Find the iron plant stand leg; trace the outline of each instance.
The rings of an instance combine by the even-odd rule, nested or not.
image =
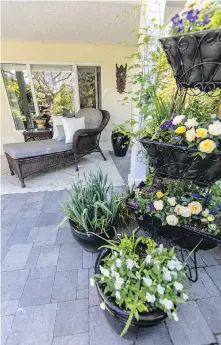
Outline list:
[[[193,266],[191,266],[188,264],[187,263],[185,267],[186,271],[186,275],[188,279],[192,282],[196,282],[198,279],[198,269],[197,264],[196,251],[193,252],[193,258],[191,255],[189,258],[191,262],[192,264],[193,262]],[[183,263],[186,260],[184,256],[184,249],[182,248],[180,248],[181,255]],[[194,275],[193,273],[194,271]]]

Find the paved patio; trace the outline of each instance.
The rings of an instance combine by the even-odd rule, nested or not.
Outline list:
[[[148,329],[129,333],[126,338],[121,339],[111,328],[104,317],[104,312],[100,309],[98,297],[95,288],[89,286],[89,279],[92,275],[96,255],[84,251],[74,240],[66,223],[58,231],[54,228],[62,218],[62,212],[59,204],[67,200],[67,191],[43,191],[31,193],[6,194],[2,196],[2,345],[121,345],[198,345],[221,344],[221,246],[209,251],[199,252],[198,258],[199,272],[199,281],[191,286],[189,302],[179,308],[179,323],[168,319],[163,323]],[[121,175],[129,163],[115,157],[115,162]]]

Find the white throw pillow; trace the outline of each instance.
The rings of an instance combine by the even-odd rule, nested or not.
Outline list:
[[[73,141],[73,136],[76,131],[80,129],[85,129],[85,121],[84,117],[80,117],[82,118],[62,118],[62,123],[64,128],[65,136],[65,143],[72,143]]]
[[[57,127],[58,126],[62,126],[62,120],[61,122],[62,116],[57,116],[53,115],[52,117],[53,125],[53,139],[58,139],[59,135],[59,133]]]

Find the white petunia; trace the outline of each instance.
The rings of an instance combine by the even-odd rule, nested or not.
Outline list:
[[[159,302],[163,305],[164,305],[167,310],[171,310],[173,307],[173,302],[172,301],[167,299],[168,298],[163,298],[165,299],[160,299]]]
[[[149,264],[151,262],[152,256],[149,254],[148,254],[145,259],[146,263]]]
[[[154,201],[154,206],[156,210],[162,210],[164,206],[163,201],[161,200],[157,200],[159,201]]]
[[[173,284],[176,290],[178,291],[182,291],[183,287],[183,284],[182,284],[178,282],[174,282]]]
[[[152,284],[152,279],[148,277],[143,277],[144,282],[147,287],[150,287]]]
[[[105,310],[106,306],[105,308],[105,303],[103,302],[100,303],[100,308],[103,310]]]
[[[121,298],[120,293],[119,291],[116,291],[116,299],[120,299]]]
[[[157,286],[157,292],[161,295],[163,295],[165,291],[165,288],[163,287],[159,284]]]
[[[93,278],[92,278],[90,278],[90,284],[93,288],[95,284],[95,282]]]
[[[147,292],[146,295],[147,302],[152,303],[154,303],[156,299],[154,295],[151,295],[151,294]]]
[[[171,281],[171,275],[169,270],[165,269],[163,275],[164,280],[169,281]]]
[[[175,321],[179,321],[179,319],[176,312],[174,312],[172,313],[172,317]]]
[[[160,244],[158,247],[159,252],[162,252],[164,247],[163,248],[163,244]]]
[[[177,279],[178,275],[177,272],[173,271],[170,272],[171,274],[174,278],[175,279]]]
[[[188,299],[188,295],[184,293],[182,295],[183,300],[187,301],[186,300]]]
[[[104,268],[101,266],[100,265],[100,270],[103,275],[107,277],[109,277],[110,276],[109,271],[109,270]]]
[[[172,226],[176,226],[177,225],[179,221],[177,217],[174,215],[168,215],[166,218],[167,223]]]
[[[115,290],[120,290],[124,282],[123,278],[121,277],[116,277],[115,286]]]
[[[211,123],[208,127],[209,134],[213,135],[214,136],[220,136],[221,134],[221,122],[217,121],[214,121],[212,125]]]
[[[132,269],[134,267],[139,268],[139,266],[136,262],[131,259],[127,259],[126,261],[126,265],[128,269]]]
[[[116,266],[116,267],[121,268],[122,264],[122,262],[119,258],[115,260],[117,261],[115,262]]]
[[[176,266],[177,267],[175,267],[177,271],[178,271],[182,270],[183,266],[181,262],[178,260],[177,259]]]
[[[120,250],[120,256],[124,255],[123,254],[123,250],[121,248]]]
[[[184,124],[186,127],[190,128],[194,127],[198,125],[197,118],[193,117],[195,118],[188,119]]]
[[[114,277],[118,278],[120,276],[118,272],[114,271],[112,271],[111,274],[112,277]]]
[[[175,260],[170,260],[167,262],[167,266],[170,270],[174,270],[176,266],[176,264]]]
[[[177,125],[181,123],[185,118],[185,115],[178,115],[174,117],[172,123],[174,124],[172,125]]]
[[[176,204],[176,198],[174,197],[168,197],[167,199],[168,203],[172,206],[175,206]]]

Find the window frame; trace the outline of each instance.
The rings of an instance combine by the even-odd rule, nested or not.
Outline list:
[[[3,76],[3,70],[2,65],[8,64],[11,65],[24,65],[26,66],[29,78],[31,90],[32,92],[34,105],[37,116],[39,115],[39,109],[35,90],[32,75],[32,65],[37,66],[35,65],[42,66],[64,66],[69,65],[74,73],[74,96],[76,111],[80,111],[80,97],[79,93],[78,72],[78,67],[96,67],[100,67],[101,71],[101,95],[103,95],[103,65],[100,63],[84,63],[62,62],[51,62],[23,61],[1,61],[1,81],[3,85],[3,92],[7,100],[8,109],[10,114],[13,122],[15,132],[23,133],[24,129],[16,129],[15,123],[8,96]],[[98,93],[96,93],[96,109],[98,109],[98,97]],[[102,98],[99,103],[102,105]],[[97,83],[96,86],[97,89]],[[96,77],[97,79],[97,74]]]

